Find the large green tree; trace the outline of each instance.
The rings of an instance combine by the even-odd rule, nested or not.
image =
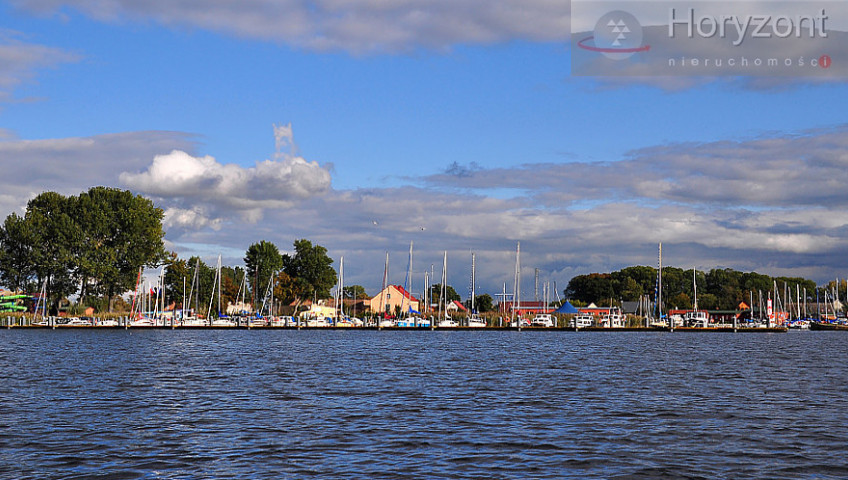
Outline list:
[[[24,218],[13,213],[6,218],[0,231],[0,282],[7,287],[14,291],[28,291],[34,289],[35,266],[32,259],[33,252],[36,247],[36,236],[31,224]]]
[[[101,304],[109,303],[110,311],[114,297],[134,287],[139,267],[160,265],[165,259],[163,244],[162,210],[155,207],[151,201],[128,191],[104,187],[94,187],[76,197],[67,197],[55,192],[44,192],[29,201],[24,217],[14,214],[7,217],[0,234],[2,249],[0,256],[0,277],[5,283],[20,288],[35,288],[45,283],[53,312],[61,299],[77,292],[84,301]]]
[[[266,293],[269,281],[283,266],[283,257],[274,243],[261,240],[260,242],[250,245],[245,254],[244,261],[248,277],[246,277],[253,293],[253,302],[261,304],[262,300]]]
[[[69,199],[55,192],[43,192],[28,202],[25,221],[29,224],[35,243],[30,255],[38,285],[45,283],[52,313],[56,312],[59,300],[77,291],[79,284],[77,269],[82,250],[82,238],[80,226],[69,212],[71,211]]]
[[[309,240],[299,239],[294,242],[294,255],[283,255],[283,270],[293,280],[297,286],[291,290],[300,293],[300,299],[313,298],[329,298],[330,290],[336,283],[336,273],[332,266],[333,260],[327,254],[327,249],[319,245],[313,245]]]
[[[112,307],[112,300],[115,296],[133,288],[137,277],[138,269],[145,266],[150,267],[161,265],[167,260],[163,242],[164,232],[162,225],[163,211],[155,206],[152,201],[129,191],[105,187],[94,187],[71,200],[70,210],[80,226],[81,243],[78,273],[84,280],[84,288],[94,287],[101,294],[108,298],[110,312]]]

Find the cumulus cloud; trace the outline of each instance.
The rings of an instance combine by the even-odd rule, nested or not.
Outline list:
[[[163,200],[176,207],[169,219],[172,225],[185,227],[210,226],[220,226],[222,221],[236,214],[249,223],[261,220],[265,209],[288,208],[300,200],[325,193],[330,187],[330,172],[316,163],[278,151],[274,159],[257,162],[252,168],[234,164],[221,164],[212,156],[195,157],[183,151],[175,150],[167,154],[156,155],[146,170],[137,173],[125,172],[119,175],[120,183],[134,190]],[[275,127],[278,147],[282,147],[281,139],[292,140],[290,124],[287,129]]]
[[[8,30],[0,30],[0,101],[11,99],[14,88],[24,82],[32,79],[40,69],[56,66],[60,64],[79,61],[80,56],[76,54],[57,48],[25,42],[21,33]]]
[[[44,191],[51,190],[67,195],[75,195],[93,186],[101,185],[116,186],[121,172],[125,169],[141,169],[154,155],[176,149],[191,151],[196,143],[194,137],[186,133],[149,131],[145,132],[131,132],[84,137],[33,140],[15,139],[0,140],[0,162],[3,166],[3,174],[0,178],[3,195],[0,195],[0,211],[4,216],[13,211],[21,212],[30,198]]]
[[[57,12],[64,8],[73,8],[101,21],[152,20],[168,26],[187,26],[252,38],[284,42],[297,47],[318,50],[339,50],[357,53],[409,51],[419,48],[447,48],[456,44],[480,44],[520,39],[559,41],[567,38],[569,3],[557,0],[468,0],[460,2],[449,0],[406,0],[390,2],[377,2],[369,0],[227,0],[199,3],[193,0],[174,0],[166,2],[153,2],[141,0],[13,0],[14,5],[35,12]]]

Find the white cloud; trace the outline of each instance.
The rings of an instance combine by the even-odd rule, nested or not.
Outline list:
[[[248,222],[255,222],[261,219],[265,209],[290,208],[297,202],[315,195],[321,195],[329,189],[331,180],[329,171],[316,163],[278,151],[274,160],[257,161],[254,167],[245,167],[235,164],[222,164],[210,156],[196,157],[182,151],[175,150],[167,154],[156,155],[146,170],[136,173],[124,172],[119,175],[120,184],[136,191],[164,201],[177,207],[170,220],[174,225],[188,227],[207,226],[218,226],[235,215]],[[290,124],[287,129],[275,127],[278,147],[282,147],[281,138],[293,141]]]
[[[152,20],[168,26],[186,26],[242,36],[283,42],[297,47],[318,50],[340,50],[358,53],[408,51],[420,48],[447,48],[455,44],[488,43],[520,39],[547,41],[561,41],[567,38],[569,3],[561,0],[503,0],[496,2],[485,0],[404,0],[392,2],[369,0],[226,0],[199,3],[193,0],[174,0],[166,2],[153,2],[142,0],[13,0],[18,7],[37,12],[57,12],[66,7],[75,9],[101,21]]]
[[[197,230],[207,228],[217,231],[221,229],[223,222],[221,219],[213,219],[208,217],[200,206],[195,206],[190,209],[182,209],[174,207],[167,208],[164,212],[164,218],[163,225],[167,231],[170,227],[181,228],[185,228]]]
[[[21,39],[23,35],[18,32],[0,29],[0,101],[9,100],[12,96],[14,88],[24,82],[33,78],[38,70],[59,65],[59,64],[79,61],[79,55],[61,49],[26,42]]]
[[[21,212],[30,198],[44,191],[55,191],[67,195],[75,195],[93,186],[103,185],[116,186],[121,172],[125,169],[141,169],[154,155],[174,149],[192,150],[194,143],[192,136],[177,132],[131,132],[84,137],[56,139],[30,140],[13,139],[0,141],[0,156],[3,166],[3,174],[0,178],[0,188],[4,193],[0,198],[0,213],[6,215],[12,211]]]

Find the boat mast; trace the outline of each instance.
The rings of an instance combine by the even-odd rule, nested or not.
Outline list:
[[[444,308],[445,318],[447,318],[447,304],[445,299],[447,291],[446,289],[447,269],[447,252],[445,250],[443,260],[443,269],[442,273],[440,289],[439,308],[439,319],[441,323],[442,317],[442,306],[444,303]]]
[[[512,306],[513,307],[512,318],[514,319],[516,314],[520,309],[520,241],[517,242],[515,267],[514,276],[514,290]],[[519,316],[517,325],[519,329],[521,328],[520,321],[520,314]]]
[[[406,309],[404,308],[407,298],[412,289],[412,271],[413,249],[413,242],[411,240],[408,257],[408,266],[404,283],[404,292],[401,299],[401,316],[404,318],[408,317],[409,310],[411,309],[411,297],[410,302]]]
[[[657,298],[658,320],[662,320],[662,289],[663,285],[662,280],[662,242],[659,242],[658,253],[658,294]],[[672,332],[674,327],[672,320],[669,318],[667,324]]]
[[[338,283],[337,300],[336,304],[338,311],[336,315],[336,319],[340,319],[344,317],[343,307],[344,294],[343,292],[344,258],[345,257],[341,256],[338,277]]]
[[[388,273],[389,263],[389,252],[386,252],[386,256],[384,269],[384,273],[382,281],[382,286],[380,296],[380,303],[379,307],[383,317],[385,317],[386,309],[384,298],[387,286]],[[379,319],[378,324],[379,326]]]
[[[476,313],[475,308],[475,292],[476,270],[476,254],[472,252],[472,259],[471,282],[471,312],[472,314]]]
[[[693,308],[695,312],[696,314],[698,310],[697,299],[697,289],[696,274],[696,270],[694,266],[693,269],[693,285],[694,299]]]

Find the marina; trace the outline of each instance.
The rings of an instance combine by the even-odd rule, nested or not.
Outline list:
[[[325,331],[330,330],[375,331],[485,331],[584,332],[715,332],[783,333],[789,331],[789,327],[741,327],[725,326],[703,327],[681,327],[671,328],[663,326],[641,327],[619,327],[613,328],[601,326],[563,327],[543,326],[539,320],[536,325],[520,326],[483,326],[478,323],[463,325],[451,319],[449,324],[444,320],[435,325],[430,324],[430,320],[418,319],[414,321],[396,323],[392,321],[377,325],[355,326],[351,323],[334,324],[326,321],[316,322],[305,322],[301,325],[272,321],[257,323],[250,320],[242,321],[214,322],[210,324],[191,324],[185,325],[149,322],[127,322],[126,319],[95,322],[73,318],[65,323],[56,323],[52,320],[39,324],[13,323],[11,317],[7,317],[1,325],[7,329],[43,329],[142,330],[304,330]],[[848,331],[848,326],[818,323],[810,329],[825,330],[841,330]]]

